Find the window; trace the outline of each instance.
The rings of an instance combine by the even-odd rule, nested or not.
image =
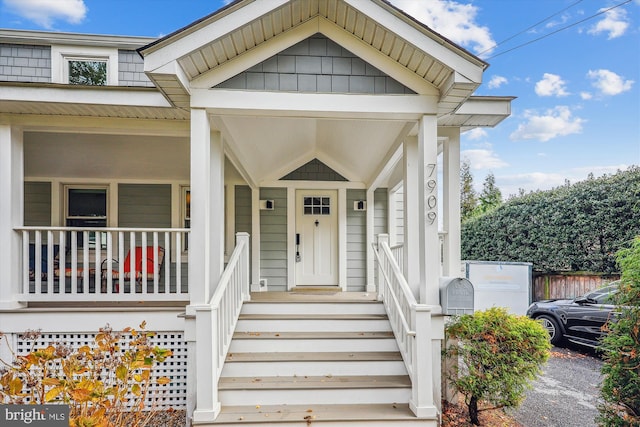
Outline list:
[[[304,215],[330,215],[330,197],[304,197],[303,204],[304,211]]]
[[[182,198],[181,196],[182,203],[182,223],[184,228],[190,228],[190,216],[191,206],[190,201],[191,203],[190,188],[188,187],[182,187]],[[188,234],[184,234],[183,248],[184,252],[188,250],[189,241],[188,240]]]
[[[100,86],[107,84],[107,60],[96,60],[70,59],[67,61],[68,65],[68,84]]]
[[[59,46],[53,45],[51,48],[52,82],[57,83],[94,86],[111,85],[118,85],[118,50],[114,48],[93,47],[79,46]]]
[[[65,195],[66,197],[66,211],[65,220],[66,226],[73,227],[93,228],[107,226],[107,188],[83,187],[66,187]],[[94,248],[96,243],[96,232],[89,232],[89,247]],[[83,234],[78,232],[77,242],[79,248],[84,247]],[[104,236],[100,236],[101,246],[106,248],[106,240]]]

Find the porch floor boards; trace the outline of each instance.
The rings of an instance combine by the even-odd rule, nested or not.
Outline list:
[[[252,292],[250,301],[261,302],[281,302],[285,303],[292,302],[359,302],[372,303],[377,302],[377,294],[364,292],[343,292],[339,289],[332,291],[325,290],[321,291],[305,290],[294,290],[290,292]]]

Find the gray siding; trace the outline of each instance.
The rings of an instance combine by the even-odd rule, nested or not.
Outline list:
[[[374,219],[374,235],[376,235],[384,233],[388,233],[388,190],[385,188],[380,188],[374,191],[374,206],[375,210]]]
[[[396,225],[395,223],[395,228],[396,244],[404,244],[404,199],[403,188],[400,188],[396,193],[396,201],[395,206],[389,207],[394,210]],[[395,231],[391,230],[390,234]]]
[[[353,208],[354,201],[367,199],[365,190],[347,190],[347,290],[351,292],[362,291],[366,291],[366,211],[354,211]]]
[[[314,159],[283,177],[282,180],[292,180],[315,181],[346,181],[348,180],[317,159]]]
[[[252,201],[252,193],[250,187],[246,186],[235,186],[235,233],[241,232],[252,233],[252,211],[251,207]]]
[[[24,182],[24,226],[51,226],[51,184],[48,182]]]
[[[119,184],[118,189],[118,227],[171,228],[171,186],[167,184]]]
[[[144,63],[142,57],[135,51],[119,50],[118,79],[120,86],[136,86],[153,87],[153,84],[144,72]]]
[[[324,36],[317,34],[304,40],[242,73],[216,86],[218,88],[257,90],[332,93],[402,94],[414,94],[414,92],[397,81]]]
[[[260,190],[260,200],[274,200],[274,210],[260,210],[260,226],[261,230],[260,243],[260,251],[261,259],[260,264],[261,278],[268,279],[268,287],[269,291],[287,291],[287,190],[284,188],[264,188]]]
[[[51,50],[49,46],[24,45],[6,44],[0,43],[0,81],[11,81],[30,82],[51,83]]]

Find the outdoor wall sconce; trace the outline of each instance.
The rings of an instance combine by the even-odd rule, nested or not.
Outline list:
[[[358,201],[354,201],[354,211],[366,211],[366,204],[367,202],[363,200],[356,200]]]
[[[260,210],[273,210],[274,208],[274,200],[260,200]]]

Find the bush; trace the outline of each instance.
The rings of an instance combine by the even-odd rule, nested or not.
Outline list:
[[[541,365],[547,361],[551,346],[547,331],[536,321],[524,316],[509,315],[504,308],[494,308],[455,318],[446,328],[447,338],[459,340],[459,345],[450,347],[444,352],[447,357],[460,358],[462,366],[454,368],[448,379],[456,390],[464,395],[471,422],[479,426],[478,413],[478,403],[485,402],[492,404],[496,407],[513,407],[519,404],[529,383],[540,371]]]
[[[70,406],[70,427],[144,426],[154,417],[154,411],[145,411],[145,401],[153,382],[162,385],[171,382],[168,377],[152,378],[154,366],[172,355],[169,350],[151,346],[149,340],[156,333],[146,331],[144,321],[139,330],[127,328],[120,333],[114,332],[108,325],[96,334],[94,347],[84,346],[74,350],[64,344],[50,345],[45,348],[35,348],[39,332],[27,332],[21,337],[32,342],[31,351],[26,355],[16,355],[10,347],[14,360],[10,361],[0,360],[3,365],[0,380],[0,403],[11,404],[66,404]],[[125,344],[123,334],[130,334],[133,338]]]
[[[640,167],[635,166],[614,175],[588,179],[573,185],[567,185],[548,191],[539,191],[511,199],[494,210],[464,222],[461,231],[462,258],[469,260],[532,262],[534,270],[544,272],[569,271],[585,271],[607,273],[618,272],[615,255],[618,250],[640,233]]]
[[[636,237],[630,248],[618,252],[618,261],[622,270],[620,290],[615,301],[620,305],[618,316],[607,324],[608,332],[601,345],[604,360],[602,371],[604,377],[601,389],[601,395],[604,401],[599,407],[600,414],[599,421],[604,426],[640,426],[640,237]]]

